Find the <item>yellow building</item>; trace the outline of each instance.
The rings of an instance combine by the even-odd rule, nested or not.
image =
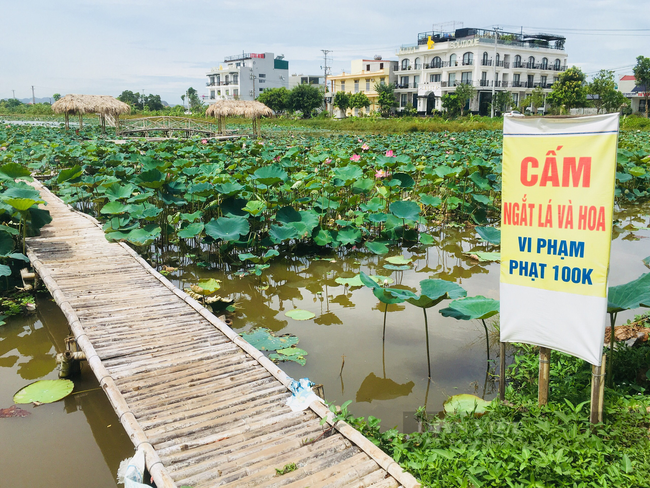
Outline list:
[[[377,59],[370,60],[364,59],[360,59],[351,61],[351,72],[338,75],[328,76],[328,82],[331,83],[333,98],[339,90],[350,94],[363,93],[369,98],[371,105],[364,110],[366,114],[380,110],[377,103],[378,95],[374,87],[376,83],[394,84],[396,81],[395,69],[397,69],[397,61]],[[346,115],[359,115],[359,108],[348,109]],[[334,109],[341,115],[339,109]]]

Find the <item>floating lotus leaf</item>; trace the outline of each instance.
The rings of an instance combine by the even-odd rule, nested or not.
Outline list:
[[[20,390],[15,394],[13,399],[16,404],[22,404],[38,402],[39,403],[51,403],[62,399],[70,394],[74,388],[74,383],[69,380],[60,379],[56,380],[41,380],[30,384]]]
[[[418,204],[412,201],[398,201],[390,204],[389,208],[392,213],[397,217],[401,219],[410,220],[416,220],[418,217],[420,212],[420,208]]]
[[[204,228],[204,224],[200,222],[192,223],[187,226],[179,231],[178,234],[179,237],[186,239],[194,238],[202,232]]]
[[[645,273],[638,278],[625,284],[611,287],[608,290],[608,307],[607,311],[610,313],[615,313],[626,310],[629,310],[641,307],[650,307],[650,273]]]
[[[398,265],[386,264],[382,266],[385,269],[393,271],[402,271],[409,270],[411,267],[408,265]]]
[[[481,296],[477,296],[456,300],[450,303],[448,308],[440,310],[441,314],[446,317],[452,317],[461,320],[482,319],[486,319],[498,313],[499,313],[499,301]]]
[[[222,281],[211,278],[207,280],[200,281],[195,285],[191,285],[191,289],[193,292],[203,296],[212,296],[221,288],[220,282]]]
[[[471,257],[475,256],[478,260],[482,262],[495,261],[500,261],[500,252],[471,252],[467,253]]]
[[[250,229],[248,221],[239,217],[219,217],[218,219],[214,219],[207,223],[204,228],[206,234],[216,240],[231,241],[238,240],[240,236],[248,234]]]
[[[311,312],[305,310],[299,309],[295,309],[285,312],[286,316],[299,321],[310,320],[314,318],[315,314]]]
[[[405,258],[404,256],[398,255],[400,256],[393,256],[385,258],[386,261],[392,264],[397,265],[404,265],[409,264],[413,261],[409,258]]]
[[[486,413],[486,409],[491,403],[474,395],[468,394],[459,394],[448,398],[443,405],[445,413],[454,414],[468,415],[472,414],[477,417],[481,417]]]
[[[240,334],[244,340],[261,351],[274,351],[292,346],[298,344],[299,340],[296,336],[289,335],[279,336],[275,336],[270,330],[263,328],[257,328],[249,332]]]
[[[431,235],[424,233],[420,233],[419,235],[419,239],[420,243],[426,246],[429,246],[435,244],[435,240]]]
[[[492,244],[499,245],[501,241],[501,230],[493,227],[476,227],[475,229],[476,231],[482,239]]]
[[[388,247],[385,243],[376,241],[367,241],[364,245],[365,247],[374,253],[380,255],[386,254],[390,251]]]

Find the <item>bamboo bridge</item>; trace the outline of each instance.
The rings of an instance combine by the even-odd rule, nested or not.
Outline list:
[[[331,425],[332,415],[324,404],[315,401],[304,411],[293,412],[285,403],[290,396],[290,379],[281,369],[201,305],[162,276],[125,243],[108,243],[97,220],[75,211],[38,183],[34,182],[54,220],[42,229],[40,236],[27,239],[30,262],[66,316],[77,343],[136,448],[145,451],[147,467],[158,488],[191,487],[394,487],[420,487],[414,478],[356,430],[339,420],[329,435],[320,437],[324,429],[319,420],[325,416]],[[294,462],[297,469],[281,476],[276,470]]]
[[[152,135],[162,135],[167,138],[176,136],[189,137],[193,135],[200,135],[208,138],[229,139],[240,137],[239,135],[224,133],[220,132],[217,124],[205,122],[183,117],[167,116],[155,116],[130,119],[120,119],[119,122],[114,119],[106,118],[107,124],[115,127],[117,136],[148,137]]]

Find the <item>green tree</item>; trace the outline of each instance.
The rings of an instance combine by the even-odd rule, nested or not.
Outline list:
[[[359,92],[350,96],[350,108],[364,109],[370,106],[371,102],[365,94],[366,93]]]
[[[585,85],[586,76],[578,67],[574,66],[560,74],[558,81],[553,84],[551,93],[547,97],[547,101],[554,107],[559,108],[567,113],[569,112],[571,108],[583,107],[587,105],[587,91]]]
[[[133,108],[141,110],[143,108],[141,96],[138,92],[135,93],[129,90],[125,90],[116,98],[119,100],[129,105]]]
[[[615,112],[620,111],[624,107],[630,105],[630,100],[625,97],[625,95],[617,90],[609,92],[604,95],[604,107],[607,112]]]
[[[537,113],[538,108],[543,107],[545,97],[543,89],[541,87],[537,87],[532,90],[530,97],[530,103],[532,107],[531,110],[533,115]]]
[[[290,91],[283,87],[278,88],[266,89],[258,96],[257,100],[265,105],[275,112],[285,112],[289,107],[289,101]]]
[[[302,112],[304,118],[310,118],[313,110],[323,105],[324,100],[321,92],[316,86],[305,84],[299,84],[290,91],[289,102],[289,108],[294,111],[298,111]]]
[[[389,115],[392,109],[398,106],[398,103],[394,91],[394,86],[391,84],[379,83],[379,82],[374,85],[375,90],[378,94],[378,98],[377,103],[380,108],[381,115],[385,117]]]
[[[55,93],[54,95],[53,93],[53,98],[55,102],[59,100],[61,98],[61,94],[57,93]]]
[[[494,99],[494,104],[495,110],[502,111],[500,112],[505,112],[513,105],[514,101],[511,92],[503,90],[505,91],[496,91]]]
[[[614,71],[601,70],[587,86],[588,93],[595,96],[592,101],[599,114],[602,109],[608,110],[605,105],[609,98],[611,107],[612,101],[615,105],[617,97],[612,96],[612,92],[618,93],[616,87],[614,75]]]
[[[643,89],[645,104],[645,109],[646,119],[648,116],[649,110],[650,82],[650,58],[642,56],[637,56],[637,64],[634,68],[633,71],[635,78],[635,84],[639,87]]]
[[[144,105],[148,110],[153,111],[159,111],[165,109],[161,99],[160,95],[155,95],[151,94],[144,97]]]
[[[339,91],[335,93],[334,98],[333,105],[341,111],[342,117],[345,117],[347,109],[350,107],[350,101],[351,95],[343,91]]]
[[[460,115],[463,116],[465,107],[470,100],[474,97],[476,92],[473,86],[469,84],[464,83],[456,87],[455,93],[457,97],[458,101],[460,105]]]
[[[185,104],[187,101],[189,110],[193,113],[197,113],[204,112],[206,108],[200,98],[197,91],[192,87],[187,89],[185,94],[181,95],[181,99]]]
[[[455,117],[462,113],[461,112],[463,105],[457,93],[444,93],[441,98],[442,103],[442,107],[446,110],[449,117]]]

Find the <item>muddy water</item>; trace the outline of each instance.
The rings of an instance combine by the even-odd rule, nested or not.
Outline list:
[[[424,249],[403,249],[402,255],[413,259],[413,266],[407,271],[384,270],[384,259],[360,251],[339,255],[294,257],[275,261],[261,276],[236,277],[236,267],[224,272],[211,271],[189,264],[170,276],[182,288],[205,277],[221,278],[223,294],[236,298],[237,308],[233,325],[240,333],[260,325],[281,333],[292,333],[300,337],[300,347],[308,351],[307,364],[280,363],[292,378],[306,377],[324,385],[327,400],[339,404],[352,399],[352,414],[382,418],[382,427],[414,431],[417,426],[412,414],[425,404],[429,413],[438,411],[449,394],[472,393],[490,399],[496,395],[497,334],[492,333],[489,339],[491,360],[487,362],[486,341],[482,326],[476,321],[465,322],[442,317],[438,311],[445,303],[428,310],[431,380],[428,366],[423,311],[408,304],[391,305],[387,311],[385,341],[383,337],[384,306],[365,288],[349,288],[336,283],[336,277],[351,277],[361,271],[394,280],[395,284],[419,293],[419,281],[429,278],[444,278],[458,282],[469,294],[498,298],[499,266],[495,263],[479,263],[468,255],[475,250],[495,250],[477,239],[475,232],[449,228],[433,233],[440,245]],[[60,402],[37,407],[21,406],[32,414],[24,418],[0,419],[0,488],[37,486],[94,487],[116,487],[115,476],[119,461],[133,452],[131,444],[89,369],[85,366],[81,380],[75,382],[75,394]],[[67,330],[66,320],[50,298],[40,298],[36,315],[9,319],[7,325],[0,327],[0,409],[11,406],[13,393],[36,379],[56,379],[55,354],[62,349]],[[611,285],[622,284],[648,271],[640,260],[650,255],[650,231],[634,229],[650,226],[650,206],[619,213],[612,246]],[[296,321],[285,316],[285,312],[296,307],[315,313],[314,320]],[[634,312],[619,315],[619,324],[634,316]],[[168,265],[178,264],[176,255],[165,256]]]
[[[452,394],[471,393],[491,400],[497,393],[498,336],[490,320],[490,334],[487,339],[480,321],[461,321],[440,316],[439,310],[446,306],[445,302],[427,310],[430,342],[430,364],[427,360],[425,325],[422,310],[406,303],[387,306],[385,339],[383,339],[384,307],[366,287],[350,288],[335,283],[337,277],[348,278],[362,271],[370,275],[379,275],[394,281],[394,285],[419,293],[419,281],[430,278],[440,278],[455,281],[466,289],[468,296],[479,295],[499,299],[499,263],[479,262],[471,257],[472,252],[499,250],[479,240],[474,231],[448,228],[432,233],[440,245],[427,248],[404,248],[401,254],[413,260],[412,268],[405,271],[391,271],[384,268],[385,260],[362,250],[341,255],[295,257],[274,260],[261,276],[236,277],[237,267],[222,271],[209,271],[194,264],[185,265],[174,254],[162,256],[166,263],[181,267],[170,276],[181,289],[201,279],[211,277],[222,280],[223,295],[236,299],[237,311],[233,317],[233,327],[242,333],[260,325],[281,334],[290,333],[300,337],[299,347],[308,351],[306,366],[285,362],[280,365],[293,378],[308,377],[317,384],[323,384],[327,400],[339,404],[352,399],[351,411],[358,416],[372,415],[381,419],[383,428],[397,427],[405,431],[415,430],[414,411],[424,405],[429,413],[441,410],[443,401]],[[618,213],[612,248],[611,285],[622,284],[648,271],[640,260],[650,255],[650,231],[635,229],[648,227],[650,208],[636,208]],[[317,315],[313,320],[295,321],[284,314],[295,308],[307,310]],[[618,324],[634,316],[633,312],[618,315]]]
[[[122,428],[107,399],[89,368],[83,365],[81,378],[75,380],[75,388],[72,395],[59,402],[39,406],[19,405],[31,415],[21,418],[0,418],[0,488],[32,487],[101,488],[116,487],[116,472],[120,461],[133,453],[132,443]],[[55,355],[64,349],[64,339],[68,332],[67,321],[54,302],[46,296],[40,296],[37,302],[37,313],[26,317],[11,317],[0,329],[0,408],[11,407],[14,393],[31,382],[41,379],[57,379]]]

